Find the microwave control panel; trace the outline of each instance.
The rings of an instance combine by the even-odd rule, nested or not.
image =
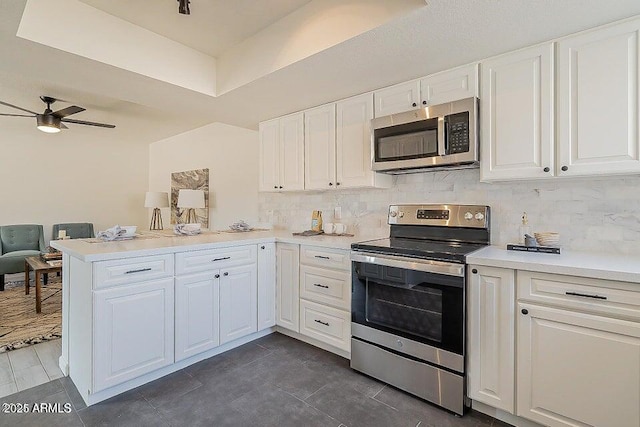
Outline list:
[[[468,152],[470,148],[469,131],[469,112],[463,112],[461,113],[453,114],[445,117],[446,127],[447,135],[446,133],[447,147],[446,154],[454,154]]]

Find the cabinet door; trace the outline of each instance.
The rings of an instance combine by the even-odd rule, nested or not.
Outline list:
[[[372,164],[370,122],[373,118],[373,94],[369,93],[338,102],[336,106],[337,117],[336,149],[337,153],[336,166],[336,179],[341,188],[374,186],[374,173],[371,168]]]
[[[640,172],[638,110],[640,83],[638,66],[639,56],[638,34],[640,29],[640,19],[584,33],[561,40],[558,45],[558,98],[559,176],[576,175],[613,174]]]
[[[218,272],[216,271],[176,278],[175,287],[175,360],[179,361],[215,347],[219,345],[219,304],[220,294]]]
[[[257,264],[222,269],[220,277],[220,343],[223,344],[257,331]]]
[[[283,327],[294,331],[299,332],[299,246],[294,244],[277,244],[277,315],[276,324]]]
[[[259,157],[259,191],[266,192],[270,192],[279,191],[280,179],[279,131],[280,123],[278,119],[259,123],[259,140],[260,146]]]
[[[496,268],[471,266],[468,320],[468,355],[469,365],[468,376],[469,398],[514,414],[515,382],[515,332],[514,321],[515,297],[514,270]]]
[[[424,78],[420,80],[421,92],[421,106],[430,105],[435,105],[472,97],[478,97],[478,64],[473,64],[439,73]]]
[[[276,254],[275,243],[267,243],[259,245],[258,256],[258,330],[260,330],[274,326],[276,322]]]
[[[534,305],[519,303],[517,316],[518,332],[518,405],[518,415],[548,426],[602,426],[637,427],[640,422],[640,323],[620,320]]]
[[[96,392],[116,385],[174,363],[174,278],[167,278],[149,282],[93,292],[94,316],[94,329],[93,352],[94,367],[92,392]]]
[[[549,43],[486,60],[482,64],[482,95],[480,99],[481,123],[481,181],[537,178],[547,178],[554,175],[553,45]]]
[[[420,80],[414,80],[378,90],[374,92],[375,110],[374,109],[375,117],[380,117],[388,115],[412,110],[420,107]]]
[[[336,140],[335,117],[335,104],[331,104],[308,110],[304,112],[305,122],[304,132],[305,152],[305,189],[326,189],[335,188],[336,184]]]
[[[279,139],[279,157],[280,163],[279,174],[279,187],[280,191],[295,191],[304,189],[304,118],[302,112],[280,118]]]

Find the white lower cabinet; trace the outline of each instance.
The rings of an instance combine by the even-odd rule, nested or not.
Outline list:
[[[518,372],[518,415],[522,416],[547,426],[598,426],[639,427],[640,420],[640,323],[525,303],[518,303],[518,344],[517,348]]]
[[[219,310],[220,292],[219,281],[212,272],[176,278],[175,285],[175,360],[178,361],[216,347],[220,344],[219,333]]]
[[[349,312],[337,309],[302,299],[300,302],[300,333],[324,342],[342,350],[350,351],[351,325],[351,317]]]
[[[221,270],[220,283],[220,343],[223,344],[234,340],[257,331],[257,264],[252,264],[238,267],[229,268]]]
[[[257,327],[259,331],[276,325],[276,247],[275,243],[267,243],[259,245],[258,256],[258,311],[258,316]]]
[[[514,313],[515,307],[515,270],[487,267],[469,266],[470,273],[468,316],[468,381],[469,397],[476,400],[511,413],[515,413],[515,325]]]
[[[93,292],[94,314],[94,327],[93,352],[94,356],[93,375],[93,392],[100,391],[174,363],[174,278],[167,278]]]
[[[299,333],[299,266],[300,252],[299,245],[295,244],[278,243],[276,246],[277,256],[277,264],[276,268],[277,276],[277,304],[276,311],[277,315],[276,322],[277,325]]]

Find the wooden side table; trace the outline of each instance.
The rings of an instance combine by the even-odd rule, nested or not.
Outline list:
[[[34,256],[25,258],[25,293],[27,296],[30,292],[29,279],[29,274],[30,270],[33,270],[35,275],[36,295],[36,313],[41,313],[41,276],[44,274],[53,273],[62,271],[62,266],[53,266],[44,261],[38,256]]]

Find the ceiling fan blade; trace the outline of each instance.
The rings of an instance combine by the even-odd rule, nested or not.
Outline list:
[[[2,101],[0,101],[0,104],[10,107],[26,112],[36,115],[38,113],[22,108]]]
[[[60,128],[63,129],[68,129],[68,127],[62,123],[60,123]]]
[[[62,122],[79,124],[86,125],[101,127],[109,128],[113,128],[117,127],[115,125],[98,123],[94,122],[83,121],[71,119],[66,119],[66,118],[61,120]]]
[[[85,111],[85,109],[81,107],[77,106],[70,106],[52,113],[52,115],[57,117],[59,118],[63,118],[80,112]]]
[[[0,113],[0,116],[4,116],[21,117],[36,117],[34,116],[29,115],[15,114],[10,114]]]

